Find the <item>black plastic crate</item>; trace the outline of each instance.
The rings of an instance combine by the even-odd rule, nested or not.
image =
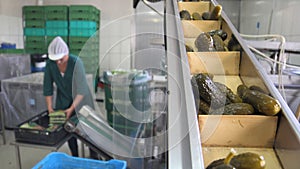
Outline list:
[[[69,134],[65,130],[63,125],[59,125],[56,129],[52,131],[46,130],[49,126],[49,119],[48,112],[46,111],[39,114],[20,124],[14,129],[15,137],[16,141],[34,144],[49,145],[55,145],[65,137]],[[45,129],[35,129],[21,128],[21,126],[26,123],[35,123],[39,125]]]

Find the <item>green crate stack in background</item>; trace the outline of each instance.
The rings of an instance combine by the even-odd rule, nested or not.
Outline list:
[[[47,6],[23,6],[24,28],[24,41],[26,52],[33,54],[42,54],[47,53],[48,46],[53,39],[57,36],[61,36],[69,46],[70,53],[79,56],[82,60],[86,69],[86,73],[95,75],[95,87],[97,86],[99,73],[99,36],[98,32],[100,23],[100,10],[91,5],[49,5]]]
[[[65,5],[47,5],[49,6],[45,6],[45,10],[46,26],[46,37],[47,35],[46,41],[48,46],[49,44],[53,38],[57,36],[61,36],[64,40],[67,40],[68,38],[69,33],[68,30],[68,9],[69,7]],[[64,41],[67,43],[68,43],[68,41]]]
[[[91,5],[69,5],[69,41],[70,53],[74,54],[78,56],[82,59],[85,69],[86,73],[93,74],[95,78],[95,92],[97,87],[99,72],[99,36],[98,32],[100,23],[100,11],[95,7]]]
[[[47,49],[45,35],[45,10],[44,6],[24,6],[22,9],[23,14],[24,36],[24,44],[26,53],[35,54],[41,54],[47,52]]]

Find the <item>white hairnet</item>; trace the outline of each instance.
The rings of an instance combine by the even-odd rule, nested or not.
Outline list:
[[[69,54],[69,50],[67,45],[62,38],[58,36],[59,37],[55,37],[49,45],[48,48],[48,55],[49,59],[54,60],[54,61],[57,60],[61,59],[64,56],[68,54]]]

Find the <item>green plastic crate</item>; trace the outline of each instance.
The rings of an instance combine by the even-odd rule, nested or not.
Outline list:
[[[69,29],[69,36],[78,36],[89,37],[95,34],[97,31],[96,29]]]
[[[45,15],[45,19],[48,20],[68,20],[68,14],[66,13],[67,14],[61,13],[46,13]]]
[[[74,37],[69,37],[69,45],[76,44],[83,44],[87,42],[90,38],[91,37],[78,37],[72,36]]]
[[[45,26],[45,21],[43,20],[25,20],[25,27],[32,28],[44,28]]]
[[[44,13],[45,9],[44,10],[44,6],[23,6],[22,10],[24,15],[24,13]]]
[[[67,30],[68,26],[68,21],[64,20],[47,20],[46,23],[46,28],[66,28]]]
[[[47,5],[49,6],[45,6],[45,13],[48,14],[55,13],[66,14],[68,13],[68,9],[69,7],[65,5]]]
[[[46,35],[49,36],[68,36],[69,32],[68,33],[68,29],[64,28],[46,28]]]
[[[100,16],[94,13],[69,13],[69,20],[83,20],[94,21],[99,22],[100,18]]]
[[[69,39],[69,43],[70,45],[75,44],[79,44],[86,43],[90,44],[97,43],[99,44],[99,36],[81,37],[83,36],[70,36]]]
[[[100,12],[100,10],[95,7],[91,5],[70,5],[69,8],[69,13],[92,13],[99,14]]]
[[[25,44],[25,48],[28,49],[37,49],[35,48],[42,49],[46,49],[47,47],[45,41],[43,42],[26,42]]]
[[[45,48],[41,48],[35,47],[33,48],[25,48],[25,52],[31,54],[44,54],[48,53],[47,49]]]
[[[24,6],[22,9],[23,14],[23,18],[26,20],[43,20],[45,19],[45,15],[44,8],[43,6]]]
[[[43,28],[24,28],[24,35],[27,36],[45,36],[45,29]]]
[[[43,13],[39,14],[35,13],[30,13],[23,15],[24,20],[45,20],[45,15]]]
[[[69,26],[72,30],[74,28],[77,29],[97,29],[97,23],[94,21],[82,21],[73,20],[69,21]]]
[[[45,42],[45,36],[25,36],[24,39],[25,39],[25,43],[36,42],[37,43],[41,43]]]

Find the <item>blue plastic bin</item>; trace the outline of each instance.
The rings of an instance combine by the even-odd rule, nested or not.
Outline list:
[[[76,168],[89,169],[126,169],[126,161],[120,160],[116,160],[114,159],[107,161],[96,160],[84,158],[74,157],[71,156],[61,152],[53,152],[49,154],[45,157],[45,158],[35,165],[32,169],[72,169]]]
[[[16,49],[16,44],[6,43],[1,43],[0,47],[1,45],[1,49]]]

